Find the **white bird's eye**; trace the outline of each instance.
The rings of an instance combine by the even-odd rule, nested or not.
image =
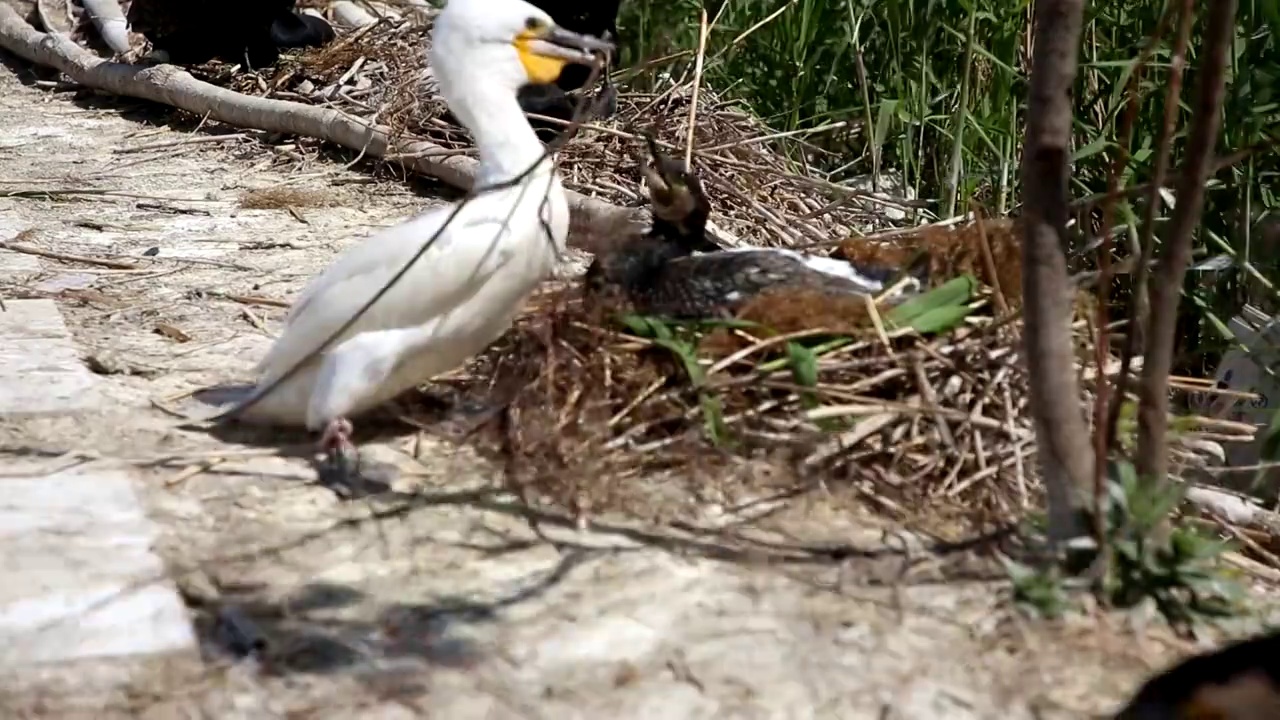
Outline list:
[[[536,32],[545,30],[547,26],[545,22],[536,17],[530,16],[525,21],[525,28],[527,31]]]

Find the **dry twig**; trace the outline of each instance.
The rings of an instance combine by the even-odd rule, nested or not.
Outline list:
[[[1150,322],[1147,335],[1148,344],[1139,392],[1138,450],[1135,461],[1139,476],[1146,482],[1161,484],[1165,482],[1168,466],[1166,433],[1168,406],[1167,379],[1171,370],[1178,309],[1185,272],[1191,258],[1193,235],[1202,213],[1205,183],[1214,155],[1220,123],[1220,114],[1225,92],[1226,68],[1235,28],[1236,0],[1220,0],[1210,5],[1204,46],[1200,54],[1202,64],[1197,76],[1197,100],[1188,140],[1187,159],[1177,188],[1177,202],[1157,270],[1156,281],[1150,287]]]

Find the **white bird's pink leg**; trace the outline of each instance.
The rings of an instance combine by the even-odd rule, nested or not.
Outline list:
[[[330,462],[336,467],[340,467],[356,459],[357,450],[351,440],[353,429],[352,423],[344,418],[334,418],[327,423],[323,431],[320,442],[320,447],[326,454]]]
[[[322,434],[320,443],[322,448],[328,451],[339,450],[337,451],[355,450],[350,439],[353,430],[353,426],[350,421],[344,418],[336,418],[328,422]]]

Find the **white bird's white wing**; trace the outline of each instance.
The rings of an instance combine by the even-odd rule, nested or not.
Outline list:
[[[259,365],[261,389],[322,348],[325,341],[354,315],[405,266],[446,220],[454,207],[449,206],[432,210],[395,227],[381,231],[343,254],[338,260],[308,284],[287,317],[283,333]],[[407,273],[336,340],[334,344],[363,331],[418,326],[451,309],[455,309],[484,285],[512,254],[509,242],[510,229],[490,212],[473,212],[485,203],[473,203],[461,211]]]

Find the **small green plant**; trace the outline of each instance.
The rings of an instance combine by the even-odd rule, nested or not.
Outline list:
[[[803,406],[807,408],[812,408],[818,405],[817,394],[810,389],[817,387],[818,379],[817,354],[810,348],[798,342],[787,342],[788,359],[791,366],[793,378],[798,386],[808,389],[801,392],[800,398]]]
[[[945,333],[957,327],[971,311],[969,304],[978,288],[978,282],[973,276],[966,274],[950,280],[944,284],[892,308],[884,317],[885,325],[891,329],[909,327],[923,334]]]
[[[707,331],[719,328],[758,329],[759,323],[736,319],[679,320],[625,313],[616,320],[632,334],[649,340],[678,359],[698,396],[708,438],[719,447],[727,444],[729,439],[721,402],[706,385],[706,372],[697,355],[700,337]],[[970,305],[979,284],[971,275],[963,275],[890,309],[883,318],[888,329],[910,328],[922,334],[936,334],[948,332],[959,326],[972,310]],[[809,344],[798,339],[785,343],[785,355],[762,361],[756,367],[757,373],[766,374],[789,368],[799,391],[800,404],[808,410],[819,406],[819,358],[854,342],[854,337],[838,336]],[[847,420],[829,418],[818,422],[821,429],[839,430]]]
[[[1013,561],[1006,558],[1004,562],[1006,570],[1013,585],[1014,596],[1019,604],[1043,618],[1056,618],[1065,614],[1070,608],[1070,594],[1061,572],[1057,567],[1043,569]]]
[[[1220,560],[1230,544],[1206,534],[1194,526],[1170,521],[1171,512],[1183,501],[1183,486],[1175,484],[1153,490],[1140,483],[1131,463],[1120,461],[1111,464],[1108,482],[1105,543],[1106,563],[1099,563],[1097,543],[1087,542],[1067,549],[1066,562],[1038,568],[1010,560],[1005,562],[1017,601],[1038,614],[1051,617],[1060,615],[1069,608],[1068,598],[1072,590],[1082,590],[1090,584],[1088,577],[1073,569],[1105,567],[1106,573],[1095,586],[1110,605],[1129,609],[1149,600],[1174,626],[1187,627],[1202,619],[1236,614],[1243,610],[1244,590]],[[1044,530],[1041,518],[1027,524],[1025,531],[1040,536]]]
[[[653,344],[668,351],[679,360],[691,384],[697,393],[707,435],[714,445],[723,446],[729,442],[729,434],[724,421],[723,409],[719,399],[706,388],[706,372],[697,357],[696,329],[703,327],[728,324],[723,321],[696,321],[691,323],[677,322],[659,318],[625,314],[618,320],[635,335],[650,339]]]
[[[1131,607],[1150,597],[1170,623],[1188,625],[1198,617],[1230,615],[1240,611],[1243,601],[1243,590],[1221,562],[1221,555],[1232,547],[1229,543],[1210,536],[1190,524],[1180,524],[1167,519],[1184,498],[1184,485],[1173,483],[1154,488],[1139,482],[1133,466],[1126,462],[1112,463],[1108,511],[1108,542],[1111,555],[1110,571],[1104,583],[1104,589],[1111,602],[1118,607]]]

